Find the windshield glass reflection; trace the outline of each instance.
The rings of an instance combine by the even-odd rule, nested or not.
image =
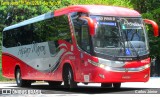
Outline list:
[[[111,56],[116,56],[114,57],[121,56],[136,56],[136,57],[148,54],[149,53],[148,48],[147,36],[146,36],[141,18],[120,18],[101,16],[92,16],[91,18],[95,21],[96,31],[95,35],[92,38],[95,53],[98,53]]]

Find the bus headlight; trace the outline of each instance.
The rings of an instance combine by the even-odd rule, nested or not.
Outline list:
[[[145,69],[146,69],[150,67],[150,64],[147,64],[142,67]]]
[[[95,66],[99,66],[98,67],[106,69],[106,68],[110,67],[111,68],[122,67],[126,64],[123,62],[117,61],[113,61],[100,58],[98,58],[98,61],[100,62],[95,62],[89,59],[88,58],[88,62]]]
[[[105,65],[104,64],[100,64],[99,67],[104,68],[105,68]]]
[[[114,61],[100,58],[98,58],[99,64],[102,64],[106,66],[113,67],[113,68],[116,67],[122,67],[126,64],[124,62],[120,61]]]
[[[107,67],[109,66],[105,67],[105,70],[110,71],[111,69],[111,67]]]

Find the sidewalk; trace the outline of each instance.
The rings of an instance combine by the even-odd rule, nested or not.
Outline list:
[[[134,82],[124,83],[123,82],[122,87],[126,88],[124,87],[130,88],[128,87],[135,88],[160,88],[160,77],[151,77],[149,81],[144,83],[142,82]]]

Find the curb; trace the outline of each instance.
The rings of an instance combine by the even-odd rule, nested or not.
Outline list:
[[[6,81],[8,82],[0,82],[0,84],[16,84],[16,82],[10,82]]]

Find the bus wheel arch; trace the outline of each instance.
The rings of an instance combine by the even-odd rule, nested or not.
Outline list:
[[[22,75],[20,66],[18,65],[16,65],[15,70],[15,77],[16,83],[18,87],[26,87],[31,86],[31,81],[27,80],[23,80],[21,75]]]
[[[74,75],[73,70],[70,64],[69,63],[65,63],[63,67],[62,77],[64,82],[64,87],[67,88],[76,88],[77,86],[77,84],[74,80]]]

